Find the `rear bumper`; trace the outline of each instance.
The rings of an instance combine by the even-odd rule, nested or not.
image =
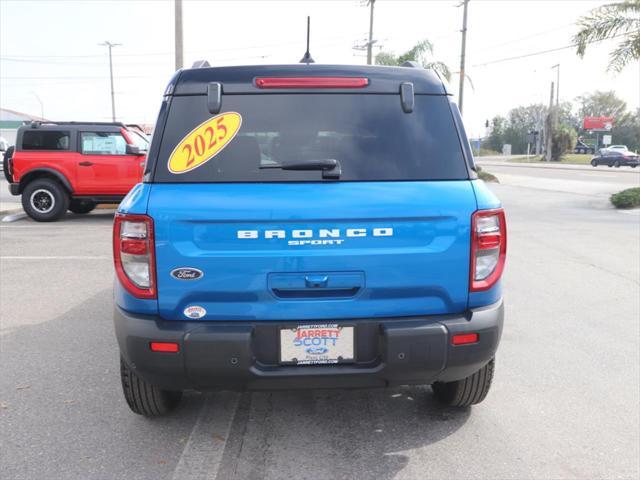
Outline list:
[[[355,324],[356,363],[327,366],[283,366],[278,364],[279,328],[314,322],[217,321],[199,322],[162,320],[154,316],[132,314],[115,306],[114,315],[116,335],[123,358],[136,373],[149,382],[165,389],[176,390],[197,389],[263,390],[313,388],[379,387],[410,384],[429,384],[435,381],[451,381],[467,377],[482,367],[494,356],[501,337],[504,313],[503,301],[457,315],[392,318],[365,320],[347,320],[350,325]],[[179,342],[179,353],[160,353],[150,351],[150,341]],[[451,336],[460,333],[479,333],[478,343],[458,346],[451,345]]]

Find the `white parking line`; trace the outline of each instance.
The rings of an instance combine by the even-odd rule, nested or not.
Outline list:
[[[172,477],[173,480],[195,480],[216,479],[228,437],[238,405],[240,394],[232,392],[218,392],[208,396],[205,400],[195,424],[179,460]]]
[[[0,260],[111,260],[111,257],[107,256],[0,256]]]

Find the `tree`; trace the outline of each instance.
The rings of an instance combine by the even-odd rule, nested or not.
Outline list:
[[[631,150],[636,152],[640,151],[640,108],[633,112],[629,112],[622,115],[619,118],[615,123],[612,133],[614,143],[626,145]]]
[[[625,101],[617,97],[614,91],[595,91],[594,93],[582,95],[576,98],[578,105],[578,112],[580,121],[587,116],[611,116],[615,117],[625,111],[627,106]]]
[[[451,71],[444,62],[432,60],[433,52],[433,44],[426,39],[419,42],[409,50],[399,55],[389,52],[383,51],[376,55],[375,63],[379,65],[398,66],[407,61],[415,61],[425,68],[434,70],[449,81],[451,77]]]
[[[571,102],[561,102],[558,108],[558,125],[564,125],[569,126],[576,130],[576,132],[580,130],[581,126],[581,120],[575,112],[574,114],[573,105]]]
[[[535,130],[541,130],[547,109],[543,104],[533,104],[528,106],[522,106],[511,109],[508,115],[508,126],[505,131],[505,143],[511,144],[513,153],[527,153],[528,133]]]
[[[576,143],[577,137],[577,132],[569,126],[565,125],[559,125],[553,133],[552,140],[551,159],[555,161],[559,160],[563,155],[569,151],[572,151]]]
[[[503,144],[506,143],[504,139],[504,134],[505,128],[507,121],[504,117],[500,116],[495,116],[491,121],[490,132],[488,137],[485,141],[484,147],[497,152],[501,152]]]
[[[578,20],[577,24],[580,29],[573,39],[577,47],[577,56],[584,57],[588,44],[601,40],[621,36],[622,38],[615,49],[611,52],[608,70],[619,72],[628,64],[634,60],[640,59],[640,0],[627,0],[620,3],[613,3],[600,6]]]

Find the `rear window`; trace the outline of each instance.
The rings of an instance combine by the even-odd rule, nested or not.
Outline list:
[[[69,150],[70,144],[70,133],[66,131],[36,130],[25,130],[23,134],[22,143],[22,150]]]
[[[339,160],[342,172],[339,181],[439,180],[469,178],[461,146],[446,96],[416,95],[414,111],[407,114],[402,111],[399,95],[377,94],[248,94],[223,96],[221,113],[236,112],[241,115],[241,124],[234,138],[209,160],[184,173],[172,173],[167,163],[175,149],[195,128],[213,116],[208,110],[206,96],[181,96],[173,98],[163,135],[154,175],[154,182],[281,182],[322,181],[322,171],[284,170],[272,167],[285,163],[330,159]],[[205,141],[195,141],[194,150],[201,149]]]

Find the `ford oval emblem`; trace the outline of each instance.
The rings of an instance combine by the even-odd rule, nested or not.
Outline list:
[[[184,309],[184,315],[189,318],[194,319],[199,319],[205,316],[206,314],[206,309],[200,306],[188,306],[188,307]]]
[[[319,346],[313,346],[306,349],[306,353],[310,354],[311,355],[320,355],[324,354],[328,352],[328,348]]]
[[[186,267],[181,267],[175,269],[171,271],[171,275],[175,278],[181,280],[196,280],[201,278],[205,275],[202,271],[196,268]]]

